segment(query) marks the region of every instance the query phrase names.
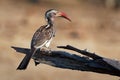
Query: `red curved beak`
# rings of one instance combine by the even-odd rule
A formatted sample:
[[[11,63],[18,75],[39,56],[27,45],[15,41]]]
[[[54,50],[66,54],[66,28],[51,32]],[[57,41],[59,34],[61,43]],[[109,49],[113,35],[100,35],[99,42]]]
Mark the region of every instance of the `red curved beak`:
[[[71,19],[67,17],[67,15],[63,12],[58,12],[56,15],[56,16],[65,18],[66,19],[70,21],[71,23]]]

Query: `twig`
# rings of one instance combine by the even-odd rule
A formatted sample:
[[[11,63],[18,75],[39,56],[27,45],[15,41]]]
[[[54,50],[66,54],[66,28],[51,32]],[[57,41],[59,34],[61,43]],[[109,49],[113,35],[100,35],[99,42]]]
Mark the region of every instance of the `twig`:
[[[100,59],[103,58],[99,56],[94,53],[91,53],[87,52],[87,49],[83,50],[78,49],[69,45],[65,46],[58,46],[58,48],[61,48],[71,50],[75,51],[81,54],[85,55],[94,59]]]

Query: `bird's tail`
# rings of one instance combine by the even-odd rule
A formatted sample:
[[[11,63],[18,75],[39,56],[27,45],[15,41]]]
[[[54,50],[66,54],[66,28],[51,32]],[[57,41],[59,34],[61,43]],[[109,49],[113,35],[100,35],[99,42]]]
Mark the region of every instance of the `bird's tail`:
[[[26,55],[21,62],[17,68],[17,70],[25,70],[27,67],[33,54],[37,51],[36,50],[34,47],[34,50],[33,48],[29,54],[26,54]]]

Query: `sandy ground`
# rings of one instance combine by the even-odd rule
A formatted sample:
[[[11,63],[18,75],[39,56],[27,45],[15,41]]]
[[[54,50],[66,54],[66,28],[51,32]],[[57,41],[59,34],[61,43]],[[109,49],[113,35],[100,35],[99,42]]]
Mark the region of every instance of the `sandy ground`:
[[[56,68],[46,65],[42,64],[35,67],[33,61],[31,60],[27,70],[23,71],[17,71],[16,68],[24,56],[25,55],[19,54],[17,54],[14,50],[9,47],[13,46],[24,47],[29,47],[30,45],[31,38],[36,29],[37,29],[42,25],[46,23],[44,19],[44,12],[47,10],[52,8],[57,9],[66,13],[72,19],[71,23],[65,20],[66,19],[57,18],[55,22],[56,27],[56,36],[51,44],[51,48],[54,50],[58,50],[55,46],[62,45],[67,45],[67,44],[83,49],[87,48],[90,51],[105,57],[120,60],[120,36],[119,38],[120,30],[120,10],[116,11],[104,8],[99,5],[88,4],[79,2],[78,0],[70,1],[69,0],[63,1],[55,0],[51,1],[47,0],[41,0],[39,3],[35,4],[26,2],[23,0],[20,1],[16,0],[1,0],[0,3],[0,43],[0,79],[3,80],[56,80],[117,80],[120,78],[113,76],[107,75],[94,73],[90,72],[84,72],[72,70],[62,69]]]

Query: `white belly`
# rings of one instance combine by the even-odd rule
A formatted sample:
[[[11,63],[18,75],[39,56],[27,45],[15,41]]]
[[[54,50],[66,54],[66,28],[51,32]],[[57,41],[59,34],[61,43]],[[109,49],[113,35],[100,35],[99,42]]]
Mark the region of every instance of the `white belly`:
[[[51,39],[46,41],[41,45],[37,47],[35,46],[36,49],[38,49],[44,46],[48,48],[52,40],[52,37]]]
[[[48,41],[49,40],[45,41],[42,45],[36,47],[35,45],[35,48],[38,49],[46,45]]]
[[[46,42],[45,46],[48,47],[49,47],[50,44],[52,40],[52,38]]]

